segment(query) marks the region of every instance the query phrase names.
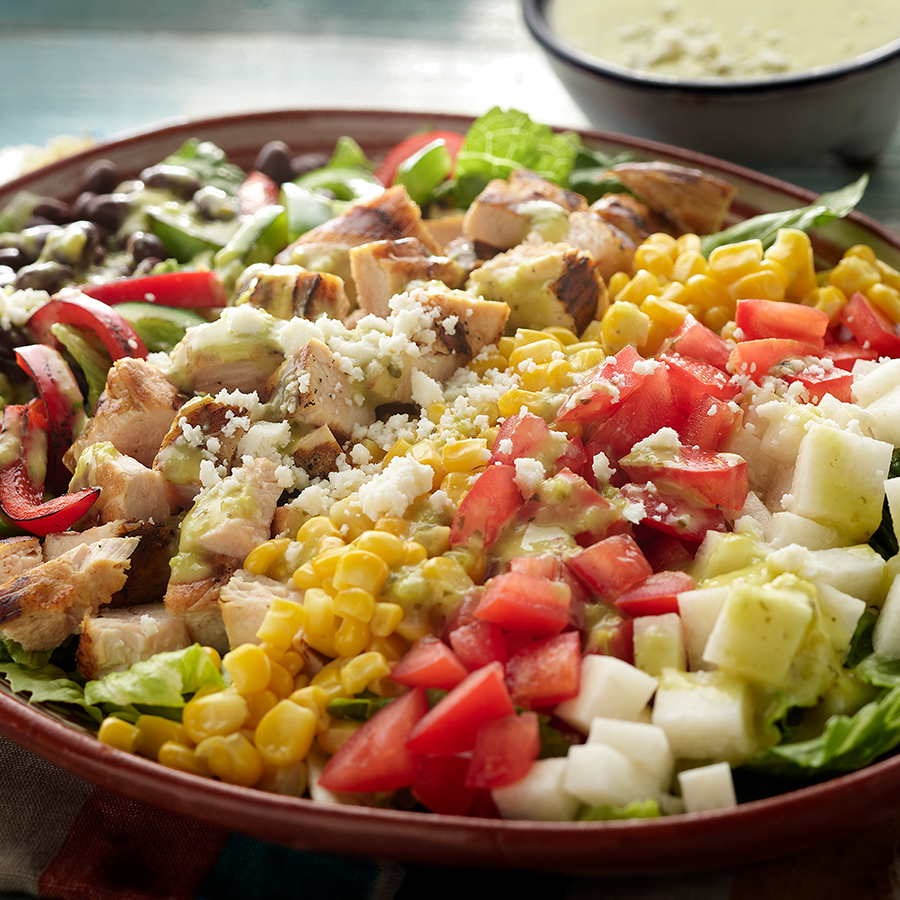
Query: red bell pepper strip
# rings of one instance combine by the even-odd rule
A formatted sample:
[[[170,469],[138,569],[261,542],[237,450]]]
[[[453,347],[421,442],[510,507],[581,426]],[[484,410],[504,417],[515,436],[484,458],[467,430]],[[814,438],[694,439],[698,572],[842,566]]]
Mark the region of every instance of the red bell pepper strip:
[[[43,472],[46,461],[47,434],[40,422],[41,417],[31,405],[9,405],[4,408],[0,438],[0,509],[11,522],[22,530],[38,536],[65,531],[86,514],[100,494],[100,488],[87,488],[43,502]]]
[[[28,326],[39,342],[57,348],[61,346],[52,333],[51,326],[56,322],[91,331],[101,340],[114,361],[124,357],[146,358],[148,354],[146,346],[130,324],[117,312],[99,300],[84,294],[59,295],[37,310],[28,319]]]
[[[217,308],[227,306],[227,296],[221,279],[217,273],[209,271],[180,271],[146,276],[125,278],[104,283],[82,285],[79,289],[85,294],[110,305],[125,302],[152,302],[160,305],[187,308]]]
[[[64,491],[70,477],[62,462],[63,455],[70,447],[75,434],[79,431],[85,417],[81,391],[70,368],[59,351],[44,344],[36,344],[16,348],[15,353],[20,367],[31,376],[36,385],[46,413],[50,438],[50,450],[47,463],[47,487],[54,492]]]

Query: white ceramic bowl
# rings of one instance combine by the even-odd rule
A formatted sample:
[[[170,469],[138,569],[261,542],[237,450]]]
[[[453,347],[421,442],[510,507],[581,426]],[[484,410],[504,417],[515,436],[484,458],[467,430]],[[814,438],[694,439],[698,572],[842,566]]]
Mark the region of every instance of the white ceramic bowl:
[[[900,39],[848,61],[803,72],[745,81],[685,81],[638,72],[608,63],[572,47],[556,35],[548,23],[546,12],[550,0],[521,0],[525,22],[568,91],[595,127],[670,143],[741,162],[792,162],[830,151],[855,162],[872,162],[884,149],[900,118]]]

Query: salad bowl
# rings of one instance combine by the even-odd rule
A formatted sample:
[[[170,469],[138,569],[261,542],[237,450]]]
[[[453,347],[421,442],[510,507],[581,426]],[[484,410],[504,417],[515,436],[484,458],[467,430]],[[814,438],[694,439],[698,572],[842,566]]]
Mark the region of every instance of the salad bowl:
[[[857,772],[731,808],[657,818],[596,822],[542,822],[471,818],[311,801],[243,788],[181,772],[99,742],[86,722],[60,707],[36,707],[0,683],[0,733],[86,780],[140,801],[293,848],[430,865],[513,867],[572,873],[649,873],[746,864],[830,842],[900,813],[900,755],[885,759]],[[351,135],[374,158],[422,127],[465,131],[470,119],[436,114],[333,110],[285,110],[170,123],[113,139],[0,186],[0,209],[21,190],[73,200],[80,175],[94,159],[112,159],[129,175],[161,159],[192,137],[215,142],[236,163],[249,168],[260,147],[272,140],[285,141],[296,152],[329,151],[341,135]],[[777,212],[810,203],[815,197],[807,191],[728,163],[663,144],[602,132],[583,132],[584,140],[611,154],[629,150],[638,160],[662,160],[699,168],[732,184],[739,192],[726,225],[762,212]],[[848,246],[865,243],[886,263],[900,269],[900,239],[861,214],[853,213],[816,231],[813,245],[823,264],[834,264]]]

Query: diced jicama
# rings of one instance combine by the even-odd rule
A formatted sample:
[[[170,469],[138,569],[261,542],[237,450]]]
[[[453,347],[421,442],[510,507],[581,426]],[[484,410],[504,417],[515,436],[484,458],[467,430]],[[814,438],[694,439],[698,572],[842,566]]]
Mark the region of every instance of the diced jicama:
[[[793,544],[798,544],[812,550],[827,549],[843,546],[847,541],[836,529],[788,511],[779,511],[772,515],[766,535],[766,541],[773,548],[777,549]]]
[[[625,755],[632,761],[654,775],[659,794],[668,791],[672,780],[674,768],[674,759],[665,731],[657,725],[598,717],[593,720],[586,744],[603,744],[612,747]]]
[[[493,800],[504,819],[522,819],[544,821],[567,821],[573,819],[580,804],[579,799],[564,789],[563,780],[567,765],[567,757],[555,757],[535,761],[526,775],[521,779],[511,784],[493,789],[491,793]]]
[[[819,605],[824,629],[836,651],[841,652],[847,648],[854,633],[859,619],[866,607],[865,602],[825,583],[817,583]]]
[[[873,635],[873,648],[878,655],[888,660],[900,659],[900,579],[895,579],[891,586],[875,625]]]
[[[726,761],[686,770],[679,773],[678,778],[681,794],[686,812],[695,812],[732,807],[737,805],[731,767]]]
[[[719,575],[733,572],[763,558],[766,550],[750,535],[725,532],[708,531],[696,553],[690,572],[698,582]]]
[[[703,659],[703,651],[721,610],[727,598],[729,590],[727,586],[717,586],[684,592],[678,595],[678,600],[688,660],[688,667],[693,670],[710,667]]]
[[[870,546],[863,544],[855,546],[822,550],[811,552],[804,562],[802,574],[811,580],[825,582],[838,589],[872,604],[880,605],[884,597],[885,585],[885,560]]]
[[[900,385],[900,359],[891,359],[872,366],[864,367],[861,363],[857,363],[853,368],[854,383],[851,389],[851,396],[861,407],[866,407],[895,388]]]
[[[563,782],[564,789],[589,806],[609,805],[619,806],[656,797],[659,793],[658,779],[652,772],[609,745],[596,743],[573,746],[569,748]]]
[[[672,668],[684,670],[686,666],[686,657],[683,628],[680,616],[676,613],[667,613],[660,615],[641,616],[634,619],[633,627],[634,631],[633,638],[635,665],[643,671],[655,677],[659,676],[664,668]]]
[[[578,696],[556,706],[554,714],[586,735],[593,719],[598,716],[637,721],[657,687],[657,679],[643,672],[634,666],[615,657],[591,654],[582,659],[581,686]]]
[[[885,498],[888,504],[891,516],[894,534],[900,543],[900,478],[885,479]]]

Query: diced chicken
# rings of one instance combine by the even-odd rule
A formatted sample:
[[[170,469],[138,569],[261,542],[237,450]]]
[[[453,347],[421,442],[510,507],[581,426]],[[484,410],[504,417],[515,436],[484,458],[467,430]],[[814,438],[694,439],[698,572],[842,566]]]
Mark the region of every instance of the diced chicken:
[[[356,294],[349,263],[349,249],[372,241],[416,238],[435,255],[440,254],[440,247],[422,222],[420,210],[402,186],[394,186],[372,198],[356,203],[343,214],[305,233],[291,245],[280,252],[276,258],[276,263],[300,265],[312,270],[331,272],[343,278],[350,301],[355,304]]]
[[[636,198],[626,193],[612,193],[604,196],[591,205],[590,211],[613,226],[626,235],[637,245],[654,233],[677,233],[669,221]]]
[[[166,377],[160,369],[143,360],[131,358],[123,358],[116,361],[108,374],[106,388],[100,398],[95,414],[88,422],[83,434],[75,440],[63,460],[69,471],[74,471],[78,458],[85,447],[101,441],[110,441],[119,452],[132,457],[149,468],[180,406],[187,398]]]
[[[498,179],[491,180],[465,213],[463,231],[466,236],[499,249],[508,249],[521,242],[540,220],[545,222],[549,219],[561,225],[560,231],[565,231],[565,217],[572,212],[588,208],[585,199],[577,193],[566,190],[528,170],[516,170],[511,173],[508,180]]]
[[[341,447],[328,426],[322,425],[297,439],[291,449],[292,454],[295,464],[306,471],[311,478],[322,478],[334,469],[338,458],[341,452]]]
[[[176,549],[174,542],[175,532],[172,525],[153,524],[148,522],[120,520],[88,528],[81,532],[69,531],[51,534],[44,539],[43,554],[45,562],[57,558],[75,547],[96,542],[108,538],[136,538],[140,541],[132,553],[128,578],[123,588],[113,594],[108,604],[111,608],[145,604],[160,601],[165,594],[170,574],[169,562]]]
[[[376,241],[350,249],[350,265],[357,292],[357,303],[363,312],[386,318],[390,313],[389,300],[396,294],[407,289],[410,283],[437,280],[452,288],[462,288],[469,272],[456,261],[447,257],[435,256],[417,239],[408,238],[396,241]]]
[[[0,584],[4,583],[21,575],[43,562],[43,558],[41,544],[38,538],[33,536],[15,536],[0,540]]]
[[[160,472],[147,467],[137,460],[118,451],[112,443],[104,441],[89,445],[81,453],[69,487],[72,492],[88,487],[100,488],[100,494],[88,514],[87,522],[102,523],[129,519],[160,523],[170,515],[170,506],[166,482]]]
[[[190,641],[213,647],[221,653],[227,652],[229,648],[226,631],[218,603],[221,587],[241,565],[241,561],[227,557],[209,558],[204,568],[204,573],[191,581],[181,582],[169,581],[164,600],[165,609],[170,614],[181,619],[187,628]]]
[[[342,371],[336,355],[323,343],[314,338],[283,364],[270,380],[267,389],[270,404],[279,409],[284,418],[313,427],[327,426],[338,441],[343,442],[348,439],[356,426],[366,426],[375,421],[375,411],[368,406],[356,402],[357,392],[347,375]]]
[[[569,217],[567,234],[560,240],[568,245],[588,252],[593,256],[600,274],[606,282],[618,271],[622,271],[630,276],[634,274],[634,253],[637,245],[630,237],[613,224],[590,210],[573,212]]]
[[[244,643],[260,643],[256,635],[274,598],[276,597],[302,604],[304,594],[266,576],[255,575],[244,569],[238,569],[222,587],[219,596],[219,604],[230,646],[234,647]]]
[[[580,334],[594,318],[605,310],[608,304],[608,294],[605,283],[591,254],[562,243],[536,245],[525,242],[486,262],[472,273],[469,284],[484,297],[508,304],[510,310],[508,327],[541,329],[553,325],[563,326]]]
[[[184,621],[168,614],[162,602],[117,609],[104,610],[98,615],[85,617],[76,655],[76,666],[86,680],[98,679],[112,672],[124,671],[135,663],[149,658],[157,653],[182,649],[192,644]]]
[[[424,219],[423,223],[435,241],[440,247],[445,248],[452,242],[463,235],[463,229],[464,213],[451,213],[450,214]]]
[[[152,466],[166,481],[169,499],[173,507],[186,508],[190,506],[200,489],[200,466],[206,460],[216,467],[223,466],[230,471],[235,461],[239,442],[250,426],[247,409],[237,404],[224,402],[207,395],[190,399],[181,407],[162,443]]]
[[[324,314],[336,319],[345,319],[352,307],[346,293],[343,279],[331,273],[309,271],[301,266],[289,265],[273,265],[269,266],[252,266],[243,273],[237,284],[237,303],[250,305],[265,310],[277,318],[287,320],[293,317],[300,317],[313,320]]]
[[[101,605],[107,604],[115,593],[125,585],[131,555],[138,543],[138,538],[107,538],[92,544],[78,546],[54,559],[39,565],[0,587],[0,631],[23,646],[27,650],[48,650],[58,647],[66,638],[80,630],[85,615],[94,615]]]
[[[685,233],[708,234],[720,230],[723,219],[738,189],[718,178],[698,170],[660,161],[623,163],[612,167],[610,172],[638,196],[672,223],[677,234]]]

